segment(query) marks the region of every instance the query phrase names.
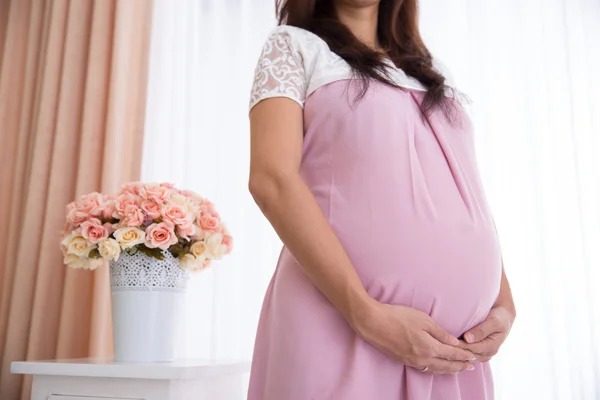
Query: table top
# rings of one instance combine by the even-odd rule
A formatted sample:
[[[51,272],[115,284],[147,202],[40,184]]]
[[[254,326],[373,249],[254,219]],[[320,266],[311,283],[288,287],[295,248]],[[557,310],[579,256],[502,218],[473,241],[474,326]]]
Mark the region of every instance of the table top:
[[[249,371],[251,363],[247,361],[223,360],[214,361],[194,359],[183,359],[168,363],[121,363],[108,359],[69,359],[67,360],[59,360],[16,362],[11,363],[11,372],[15,374],[90,377],[170,380],[207,379],[219,376],[244,373]]]

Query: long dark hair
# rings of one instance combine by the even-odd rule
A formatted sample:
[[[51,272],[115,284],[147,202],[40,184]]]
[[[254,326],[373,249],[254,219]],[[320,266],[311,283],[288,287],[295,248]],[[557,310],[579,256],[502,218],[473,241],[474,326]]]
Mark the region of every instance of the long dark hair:
[[[388,75],[385,60],[386,56],[408,75],[420,81],[428,89],[421,104],[422,113],[427,117],[434,109],[439,108],[448,116],[452,115],[453,103],[444,95],[447,88],[444,77],[433,68],[431,54],[422,40],[418,25],[418,0],[381,0],[379,6],[378,39],[386,54],[372,49],[358,40],[347,27],[338,20],[332,0],[276,0],[279,23],[298,27],[310,31],[322,38],[333,52],[337,54],[349,64],[355,76],[362,79],[363,87],[359,97],[363,97],[367,91],[371,79],[393,86],[398,87]]]

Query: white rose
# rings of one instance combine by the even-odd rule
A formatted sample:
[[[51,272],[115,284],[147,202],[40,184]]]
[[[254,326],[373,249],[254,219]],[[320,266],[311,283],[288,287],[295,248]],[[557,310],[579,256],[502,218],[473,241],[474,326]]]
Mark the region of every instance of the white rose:
[[[105,265],[105,260],[101,258],[97,258],[99,259],[90,259],[88,262],[88,269],[93,270],[94,270]]]
[[[219,233],[214,233],[206,240],[207,252],[207,258],[213,260],[218,260],[222,258],[226,254],[227,250],[227,246],[223,244],[223,236]]]
[[[64,238],[61,244],[65,246],[66,250],[66,253],[80,257],[88,257],[89,253],[95,246],[90,244],[85,238],[74,233],[72,233]]]
[[[199,225],[195,224],[195,233],[192,237],[192,240],[201,241],[207,238],[209,234],[209,232],[207,231],[202,230],[202,229]]]
[[[193,244],[190,249],[190,253],[199,261],[204,261],[206,258],[206,251],[207,247],[206,243],[199,241]]]
[[[88,261],[85,259],[80,257],[73,254],[66,254],[64,258],[64,264],[71,268],[78,269],[88,269]]]
[[[202,267],[202,261],[197,259],[195,256],[190,253],[188,253],[183,256],[180,260],[180,264],[181,268],[193,270],[198,269]]]
[[[171,197],[170,202],[182,206],[186,211],[187,212],[192,212],[194,207],[193,206],[189,199],[184,196],[179,194],[176,194]]]
[[[113,234],[115,238],[120,244],[122,249],[124,250],[145,242],[146,234],[145,232],[137,228],[133,227],[124,227],[116,230]]]
[[[110,239],[105,239],[98,244],[98,250],[101,256],[106,260],[112,260],[117,261],[119,257],[121,252],[121,248],[119,243],[116,239],[108,238]]]

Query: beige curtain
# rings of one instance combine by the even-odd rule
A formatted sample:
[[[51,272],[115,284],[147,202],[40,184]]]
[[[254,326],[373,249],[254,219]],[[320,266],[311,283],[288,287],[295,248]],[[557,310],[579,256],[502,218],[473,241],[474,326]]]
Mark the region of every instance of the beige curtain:
[[[17,360],[26,360],[106,356],[112,353],[108,280],[106,267],[95,272],[67,270],[63,265],[58,243],[64,220],[64,205],[82,194],[93,191],[115,191],[124,182],[139,179],[141,156],[152,1],[146,0],[0,0],[0,327],[0,400],[28,399],[30,382],[10,373],[10,362]]]

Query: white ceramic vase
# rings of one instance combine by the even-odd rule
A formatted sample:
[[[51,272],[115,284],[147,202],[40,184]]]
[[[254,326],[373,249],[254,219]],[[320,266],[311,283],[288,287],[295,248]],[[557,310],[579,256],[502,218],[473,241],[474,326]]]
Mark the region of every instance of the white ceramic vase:
[[[146,363],[171,362],[174,356],[176,337],[183,314],[184,298],[189,272],[180,268],[179,261],[167,251],[162,252],[164,259],[159,261],[138,251],[132,255],[124,251],[117,261],[110,262],[110,279],[111,283],[115,362]]]

